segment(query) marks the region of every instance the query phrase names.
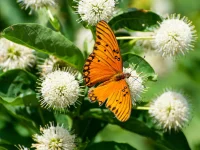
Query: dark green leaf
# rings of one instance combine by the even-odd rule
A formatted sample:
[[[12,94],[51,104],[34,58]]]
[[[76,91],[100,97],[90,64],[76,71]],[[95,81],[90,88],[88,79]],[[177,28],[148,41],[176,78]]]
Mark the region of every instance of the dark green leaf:
[[[155,80],[157,79],[157,75],[156,75],[154,70],[153,69],[149,64],[149,63],[145,61],[145,59],[139,56],[132,53],[126,53],[122,55],[122,56],[124,62],[124,66],[126,67],[130,67],[128,66],[133,64],[134,66],[133,65],[134,69],[133,67],[134,70],[135,68],[138,73],[142,73],[142,76],[146,77],[150,80]]]
[[[118,125],[123,128],[127,130],[141,135],[144,136],[151,138],[155,140],[160,138],[160,135],[156,133],[156,132],[145,125],[146,124],[142,122],[136,119],[137,118],[130,117],[128,121],[124,122],[121,122],[119,121],[115,118],[113,118],[113,114],[107,110],[95,109],[90,109],[90,110],[84,113],[83,116],[85,118],[95,118],[109,123]]]
[[[84,142],[88,140],[93,140],[97,133],[103,129],[107,124],[107,123],[97,119],[93,118],[86,119],[82,120],[79,120],[75,118],[74,120],[73,118],[74,123],[73,121],[73,129],[75,129],[75,134],[80,137],[83,141]]]
[[[86,150],[137,150],[128,144],[124,143],[108,142],[102,142],[98,143],[95,143],[86,148]]]
[[[161,17],[158,15],[152,12],[146,10],[142,10],[134,9],[133,8],[129,10],[128,11],[121,14],[113,18],[112,19],[109,23],[109,24],[113,30],[117,30],[121,28],[127,28],[132,30],[143,31],[154,25],[156,25],[158,21],[161,21]]]
[[[23,97],[2,97],[1,95],[0,99],[0,103],[5,104],[11,105],[14,106],[24,106],[22,105],[29,106],[37,106],[39,105],[38,101],[36,97],[36,94],[32,94],[28,95],[24,95]]]
[[[38,130],[35,124],[32,120],[21,115],[18,115],[15,110],[14,108],[9,105],[4,105],[0,104],[0,109],[2,109],[6,111],[6,112],[17,120],[24,126],[28,128],[36,131]]]
[[[162,140],[158,140],[156,141],[152,141],[151,145],[152,149],[159,150],[171,150],[171,148],[167,142]]]
[[[167,132],[163,135],[165,140],[172,146],[171,149],[174,150],[190,150],[190,148],[187,140],[184,134],[182,133],[184,132],[178,131],[172,131],[169,133]]]
[[[0,84],[4,86],[0,86],[0,96],[6,97],[4,96],[14,97],[21,96],[22,98],[25,94],[26,95],[34,94],[35,87],[35,83],[37,78],[35,76],[28,72],[23,70],[18,69],[14,70],[10,70],[4,73],[0,74]],[[5,95],[2,95],[3,94]]]
[[[84,62],[83,56],[80,50],[70,41],[58,32],[53,31],[49,28],[36,24],[31,23],[29,24],[17,24],[9,27],[3,30],[2,36],[14,42],[31,48],[40,51],[57,56],[59,58],[65,61],[70,65],[80,70],[81,70]]]

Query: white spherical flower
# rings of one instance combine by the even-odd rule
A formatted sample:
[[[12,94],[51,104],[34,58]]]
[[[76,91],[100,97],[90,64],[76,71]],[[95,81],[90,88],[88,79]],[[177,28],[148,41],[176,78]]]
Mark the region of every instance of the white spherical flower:
[[[169,130],[170,132],[171,129],[178,130],[182,128],[189,122],[191,115],[190,106],[188,102],[184,96],[182,94],[170,91],[166,92],[161,95],[155,100],[153,102],[150,106],[149,112],[152,117],[154,118],[156,123],[166,131],[167,130]]]
[[[55,65],[58,60],[56,57],[51,55],[51,56],[44,61],[44,63],[42,63],[42,64],[38,66],[41,71],[40,71],[42,76],[45,76],[50,73],[53,72],[56,66]]]
[[[79,2],[78,0],[77,12],[80,16],[82,21],[84,21],[88,22],[88,24],[92,25],[96,25],[96,23],[102,20],[109,21],[112,16],[113,16],[115,5],[115,0],[80,0]]]
[[[41,105],[48,108],[52,108],[57,110],[63,110],[71,105],[74,105],[78,98],[80,94],[81,90],[79,83],[75,78],[76,73],[70,72],[69,69],[65,71],[57,70],[48,74],[42,79],[41,84],[40,90],[41,96]]]
[[[48,7],[55,6],[56,4],[55,0],[18,0],[16,1],[22,5],[22,8],[28,9],[30,7],[32,9],[36,10],[44,7]]]
[[[167,19],[160,23],[160,27],[159,28],[156,32],[155,39],[155,45],[157,49],[157,51],[161,53],[163,57],[164,56],[174,56],[178,55],[183,54],[193,48],[193,42],[195,41],[196,37],[196,32],[193,25],[192,24],[186,17],[180,18],[180,15],[176,16],[175,14],[173,15],[168,17]]]
[[[33,66],[34,65],[36,61],[36,57],[33,53],[33,50],[24,46],[14,43],[4,38],[1,38],[0,41],[0,68],[4,71],[10,70],[13,69],[26,69]]]
[[[44,128],[40,128],[41,135],[36,134],[34,135],[33,136],[33,140],[38,143],[34,144],[32,144],[32,147],[37,149],[38,150],[73,150],[75,147],[75,135],[71,135],[68,130],[67,130],[62,126],[64,125],[58,126],[60,125],[54,126],[51,122],[49,126],[48,125]]]
[[[123,68],[123,72],[125,73],[129,73],[132,75],[128,78],[126,78],[126,81],[129,87],[131,95],[131,97],[133,105],[140,100],[140,96],[143,91],[144,93],[145,86],[143,84],[143,80],[141,76],[139,76],[141,75],[137,73],[136,70],[132,70],[131,68]]]

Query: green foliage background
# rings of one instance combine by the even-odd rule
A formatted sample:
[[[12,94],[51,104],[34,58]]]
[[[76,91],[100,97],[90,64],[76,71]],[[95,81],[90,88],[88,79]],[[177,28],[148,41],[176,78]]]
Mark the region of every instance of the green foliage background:
[[[143,150],[160,149],[183,149],[187,150],[189,147],[194,150],[200,150],[200,135],[198,131],[200,124],[200,47],[200,41],[199,38],[195,44],[195,50],[177,59],[175,67],[163,76],[158,76],[157,82],[147,82],[148,91],[144,95],[144,103],[153,99],[167,88],[174,89],[178,91],[182,91],[189,99],[193,109],[193,117],[189,125],[183,129],[183,133],[170,133],[160,134],[160,132],[155,132],[149,119],[146,111],[133,110],[131,119],[125,123],[120,123],[114,119],[110,119],[111,114],[106,111],[103,114],[94,108],[98,108],[98,104],[92,104],[86,100],[82,104],[80,112],[82,113],[79,119],[74,113],[74,124],[71,123],[70,119],[64,115],[56,115],[51,111],[40,108],[35,92],[36,83],[36,78],[34,70],[30,73],[22,70],[12,70],[0,75],[0,89],[1,93],[0,104],[0,150],[2,146],[12,150],[14,144],[22,144],[28,146],[32,143],[31,135],[38,132],[40,124],[43,126],[50,121],[60,122],[61,123],[65,122],[65,126],[70,129],[78,129],[81,131],[74,131],[79,133],[78,137],[81,142],[80,147],[84,148],[89,142],[94,142],[109,141],[87,147],[88,150],[97,149],[102,149],[106,146],[109,149],[139,149]],[[29,10],[21,10],[15,0],[0,0],[0,32],[4,31],[5,37],[16,42],[27,46],[33,48],[45,53],[53,54],[72,65],[75,65],[80,72],[87,54],[81,53],[76,46],[72,45],[64,36],[68,38],[70,41],[75,42],[77,31],[83,24],[76,22],[77,17],[70,6],[73,1],[59,0],[60,8],[57,12],[58,18],[62,24],[61,29],[62,35],[57,35],[60,39],[67,40],[68,45],[63,45],[56,42],[60,50],[52,49],[53,45],[49,44],[47,48],[39,43],[20,43],[10,31],[10,28],[3,30],[11,25],[16,28],[20,27],[18,31],[20,34],[20,29],[25,28],[29,31],[29,27],[37,29],[40,28],[36,23],[40,22],[36,13],[28,16]],[[192,21],[196,28],[198,36],[200,38],[200,0],[194,0],[190,1],[186,0],[171,0],[172,4],[172,13],[179,13],[183,16],[187,16]],[[151,9],[151,5],[153,1],[147,0],[135,1],[129,0],[119,1],[119,7],[126,9],[133,7],[147,9]],[[67,47],[75,52],[63,53],[59,53]],[[50,43],[55,36],[48,36],[43,39]],[[112,21],[115,22],[115,18],[109,23],[113,29],[118,29],[118,25],[113,25]],[[124,60],[133,61],[128,59],[133,57],[128,55],[124,56]],[[54,35],[51,30],[44,28],[49,35]],[[73,125],[82,124],[81,128]],[[49,22],[46,27],[52,28]],[[25,26],[22,23],[32,23]],[[153,79],[153,73],[148,75]],[[74,111],[75,108],[70,108],[70,111]],[[76,53],[76,57],[72,57],[74,53]],[[25,41],[27,37],[22,37]],[[20,25],[12,25],[20,23]],[[141,30],[145,30],[136,26]],[[18,95],[22,93],[25,95]],[[137,56],[134,56],[135,60]],[[189,146],[187,145],[188,140]]]

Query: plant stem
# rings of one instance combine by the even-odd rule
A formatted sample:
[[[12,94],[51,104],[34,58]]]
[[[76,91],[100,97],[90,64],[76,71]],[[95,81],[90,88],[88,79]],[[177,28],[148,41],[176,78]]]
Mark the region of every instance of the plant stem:
[[[38,108],[38,112],[43,124],[44,126],[45,124],[45,122],[44,117],[42,113],[41,108]]]
[[[54,18],[50,10],[48,8],[47,11],[49,17],[53,22],[54,20]]]
[[[141,110],[149,110],[149,107],[137,106],[139,107],[137,107],[134,109]]]
[[[122,37],[116,37],[117,40],[122,40],[133,39],[138,40],[142,39],[151,40],[155,38],[153,36],[143,37],[135,37],[129,36],[126,36]]]

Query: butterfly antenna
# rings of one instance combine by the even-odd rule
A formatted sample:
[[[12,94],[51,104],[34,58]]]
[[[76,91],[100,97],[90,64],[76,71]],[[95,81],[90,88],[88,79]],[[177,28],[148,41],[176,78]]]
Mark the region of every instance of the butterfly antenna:
[[[137,81],[138,77],[136,76],[130,76],[134,78],[134,81],[136,81],[140,83],[141,84],[142,84],[138,79]]]
[[[141,59],[138,64],[136,64],[134,69],[136,70],[139,65],[142,61]],[[145,56],[143,56],[143,59],[145,59]]]

